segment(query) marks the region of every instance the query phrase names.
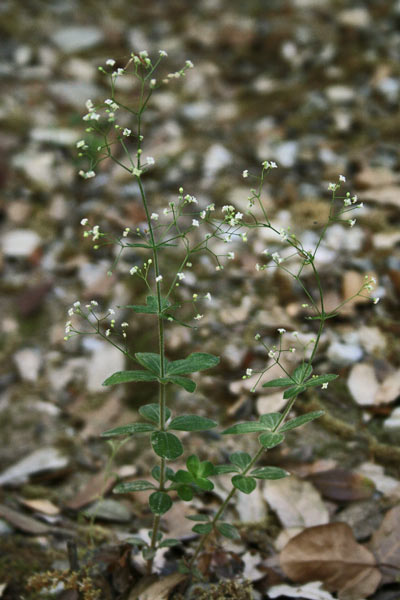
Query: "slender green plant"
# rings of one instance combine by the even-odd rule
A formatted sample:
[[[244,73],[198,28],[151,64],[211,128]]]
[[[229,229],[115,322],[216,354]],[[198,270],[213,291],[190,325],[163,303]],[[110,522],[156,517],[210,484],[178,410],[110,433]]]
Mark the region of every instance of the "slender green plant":
[[[85,180],[94,177],[101,161],[113,162],[133,178],[137,185],[145,215],[145,224],[132,228],[126,227],[119,237],[106,233],[83,217],[84,237],[91,238],[95,249],[109,245],[119,249],[109,274],[116,268],[124,250],[128,250],[135,263],[129,270],[129,275],[141,279],[147,291],[146,303],[118,307],[138,314],[150,315],[157,321],[158,341],[157,352],[131,352],[128,340],[129,322],[118,323],[114,309],[102,310],[94,299],[84,306],[77,300],[69,310],[65,339],[78,334],[98,335],[121,351],[134,368],[114,373],[103,382],[105,386],[127,383],[158,382],[158,402],[141,406],[138,411],[143,420],[111,429],[103,433],[103,437],[124,439],[142,433],[148,435],[158,462],[151,471],[152,481],[148,479],[119,483],[114,489],[115,494],[150,490],[149,507],[154,517],[148,541],[134,535],[130,542],[141,547],[150,573],[157,550],[177,544],[179,540],[164,538],[160,526],[162,516],[172,507],[174,493],[183,501],[191,501],[194,495],[215,488],[211,478],[232,472],[231,489],[215,515],[196,514],[187,517],[194,522],[193,531],[200,535],[197,547],[181,569],[196,572],[196,560],[213,532],[232,539],[240,538],[238,530],[223,519],[225,509],[237,491],[248,495],[256,488],[257,480],[273,480],[288,476],[289,472],[274,466],[256,466],[266,452],[284,441],[286,433],[321,416],[324,411],[316,411],[293,418],[289,418],[297,396],[309,388],[318,387],[325,389],[337,374],[313,374],[313,364],[326,322],[337,315],[341,308],[357,296],[369,296],[376,280],[367,276],[359,291],[330,311],[326,310],[322,283],[316,264],[316,256],[329,225],[338,222],[353,228],[355,221],[342,216],[362,206],[354,195],[339,196],[344,177],[328,185],[331,192],[330,212],[312,251],[306,248],[294,232],[275,227],[269,218],[262,196],[265,179],[270,170],[278,166],[272,161],[262,162],[260,174],[251,174],[246,169],[242,175],[256,182],[248,198],[248,209],[245,216],[230,204],[218,209],[213,203],[202,207],[195,197],[181,189],[160,215],[149,203],[143,184],[156,161],[151,157],[143,158],[144,114],[152,96],[157,89],[185,76],[194,65],[189,61],[178,71],[155,79],[167,52],[161,51],[155,62],[144,51],[131,56],[125,67],[116,68],[116,61],[110,59],[99,70],[110,80],[111,96],[98,106],[87,100],[87,139],[76,142],[79,155],[88,159],[88,169],[79,173]],[[205,252],[214,260],[216,270],[221,272],[226,261],[234,259],[234,251],[219,252],[221,246],[229,248],[231,242],[245,243],[252,231],[263,228],[270,229],[285,246],[284,253],[264,251],[264,263],[255,265],[258,272],[273,268],[281,269],[292,278],[305,294],[306,300],[302,307],[310,312],[306,318],[315,324],[315,335],[302,349],[297,366],[291,374],[281,359],[283,353],[296,351],[286,341],[284,328],[277,329],[278,342],[270,347],[259,333],[254,338],[266,351],[266,366],[259,371],[248,368],[243,378],[257,376],[252,392],[261,383],[266,373],[275,365],[281,366],[284,376],[261,384],[266,388],[281,387],[287,404],[283,411],[261,415],[259,419],[236,424],[222,431],[223,435],[258,434],[259,450],[252,456],[240,450],[231,454],[229,464],[216,465],[193,454],[186,459],[186,469],[174,470],[166,464],[181,457],[184,451],[181,441],[174,432],[210,430],[218,425],[213,419],[195,414],[173,415],[167,404],[166,387],[174,384],[193,394],[197,383],[188,375],[218,366],[219,357],[199,351],[179,360],[168,360],[165,347],[166,327],[171,323],[194,328],[203,316],[198,304],[211,301],[211,293],[180,294],[179,290],[198,253]],[[120,101],[119,78],[129,75],[136,79],[133,106]],[[187,322],[186,303],[193,307],[193,321]],[[168,253],[168,263],[161,260],[161,253]],[[314,283],[307,283],[310,273]]]

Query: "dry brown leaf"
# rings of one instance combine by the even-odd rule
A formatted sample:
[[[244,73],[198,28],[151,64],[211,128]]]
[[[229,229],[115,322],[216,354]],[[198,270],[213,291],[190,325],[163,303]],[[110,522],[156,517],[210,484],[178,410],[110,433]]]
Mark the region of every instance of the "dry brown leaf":
[[[381,574],[378,568],[373,554],[366,548],[355,541],[351,528],[346,523],[333,523],[309,528],[290,540],[280,555],[281,567],[291,580],[302,583],[319,580],[323,582],[325,587],[330,591],[337,591],[341,600],[358,600],[372,594],[377,588],[381,580]]]
[[[349,501],[364,500],[370,498],[373,494],[375,490],[375,486],[373,482],[365,476],[342,469],[336,468],[310,475],[308,478],[325,498],[335,501]]]
[[[277,514],[284,528],[301,527],[308,527],[316,525],[324,524],[329,522],[329,513],[327,508],[323,502],[318,491],[308,482],[300,480],[293,476],[292,477],[273,481],[268,481],[265,485],[264,492],[264,496],[267,502]]]
[[[22,500],[21,503],[25,506],[35,511],[48,515],[53,516],[58,515],[60,511],[58,507],[56,506],[50,501],[46,499],[33,499],[31,500]]]
[[[387,512],[379,529],[374,533],[368,547],[373,551],[381,570],[383,578],[383,583],[388,583],[396,581],[400,574],[400,504]]]
[[[0,517],[4,518],[7,521],[12,525],[18,529],[30,534],[37,535],[42,535],[48,533],[52,528],[30,517],[24,515],[4,505],[0,505]]]
[[[186,579],[186,575],[179,573],[174,573],[160,579],[154,580],[154,576],[141,580],[138,585],[131,590],[128,600],[168,600],[169,597],[174,588]]]
[[[116,481],[116,476],[110,476],[105,482],[105,476],[104,472],[101,472],[92,477],[87,483],[66,505],[69,508],[73,510],[79,510],[93,501],[99,498],[100,495],[108,492],[112,488]]]

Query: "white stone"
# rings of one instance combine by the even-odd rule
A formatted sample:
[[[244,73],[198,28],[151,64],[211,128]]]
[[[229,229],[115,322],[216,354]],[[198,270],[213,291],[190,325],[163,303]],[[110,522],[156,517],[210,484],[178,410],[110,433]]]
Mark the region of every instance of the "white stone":
[[[326,88],[326,93],[329,100],[334,103],[346,103],[350,102],[355,99],[355,94],[354,90],[350,87],[345,86],[341,85],[333,85]]]
[[[373,367],[370,364],[360,363],[353,366],[350,373],[347,384],[354,399],[359,405],[373,405],[375,402],[376,396],[379,386]]]
[[[16,364],[18,371],[20,375],[23,380],[32,382],[37,380],[38,376],[42,363],[42,358],[41,354],[39,350],[34,348],[23,348],[14,353],[14,360]]]
[[[52,34],[52,40],[63,52],[70,53],[78,52],[95,46],[104,38],[101,30],[96,27],[90,26],[71,26],[67,27],[64,27]]]
[[[384,429],[391,431],[394,430],[400,430],[400,407],[396,407],[393,411],[390,417],[383,422]]]
[[[232,163],[232,155],[223,145],[216,143],[211,146],[207,151],[204,160],[204,173],[207,178],[212,178],[221,170]]]
[[[107,343],[96,339],[92,339],[92,355],[88,361],[87,384],[88,391],[92,393],[105,392],[110,389],[102,385],[103,381],[116,372],[123,370],[125,365],[125,357],[119,350]]]
[[[346,344],[335,341],[330,346],[327,353],[328,357],[331,361],[337,365],[345,366],[359,361],[363,357],[363,352],[360,346],[355,344]]]
[[[41,238],[36,232],[28,229],[16,229],[5,233],[1,243],[4,256],[16,258],[29,256],[41,245]]]

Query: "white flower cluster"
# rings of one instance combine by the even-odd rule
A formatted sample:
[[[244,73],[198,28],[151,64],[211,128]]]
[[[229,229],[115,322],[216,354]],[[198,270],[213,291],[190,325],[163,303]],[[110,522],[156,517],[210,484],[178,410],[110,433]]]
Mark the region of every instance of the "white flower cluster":
[[[235,207],[231,205],[224,205],[222,208],[222,212],[225,213],[224,222],[229,224],[231,227],[242,224],[241,223],[243,218],[243,214],[235,209]]]

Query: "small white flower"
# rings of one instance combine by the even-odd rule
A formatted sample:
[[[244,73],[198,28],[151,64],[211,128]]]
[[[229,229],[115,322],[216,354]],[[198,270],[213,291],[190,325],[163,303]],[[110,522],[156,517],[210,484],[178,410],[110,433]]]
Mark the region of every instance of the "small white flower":
[[[128,227],[126,228],[125,228],[122,235],[124,236],[122,237],[127,237],[130,231],[130,228]]]
[[[112,105],[113,104],[113,100],[111,99],[106,99],[104,102],[104,104],[108,105]]]
[[[256,263],[255,268],[257,272],[258,270],[258,273],[261,269],[260,265],[257,263]]]
[[[155,159],[152,157],[150,156],[146,158],[146,161],[148,165],[154,165],[155,163]]]
[[[195,320],[199,320],[203,318],[205,316],[201,314],[197,314],[194,318]]]
[[[88,222],[88,218],[83,218],[80,222],[80,223],[82,226],[86,226]]]
[[[355,223],[356,223],[356,219],[351,219],[349,220],[348,221],[348,222],[350,226],[350,227],[354,227]]]
[[[107,59],[106,64],[108,66],[114,67],[113,66],[115,65],[116,61],[113,59]]]
[[[274,358],[276,354],[276,351],[272,350],[271,349],[268,353],[268,357],[270,358]]]
[[[351,206],[351,199],[349,198],[345,198],[343,202],[344,202],[344,206],[346,207]]]
[[[322,384],[321,389],[325,390],[326,389],[328,388],[328,383],[330,382],[326,382]]]
[[[204,298],[208,300],[209,301],[211,301],[212,298],[210,292],[209,292],[205,294]]]
[[[189,68],[193,68],[194,66],[193,62],[189,60],[186,60],[185,63],[186,67]]]
[[[234,260],[235,256],[234,252],[229,252],[227,256],[228,256],[228,260]]]
[[[205,210],[200,213],[200,217],[201,219],[205,219],[206,217],[206,212]]]
[[[111,330],[109,329],[107,329],[105,333],[106,337],[109,337],[111,333]]]
[[[271,255],[271,256],[275,263],[278,264],[282,263],[283,261],[283,260],[280,256],[278,252],[276,252]]]
[[[160,57],[166,57],[168,56],[167,52],[163,50],[159,50],[159,53]]]
[[[261,336],[258,332],[254,337],[254,338],[256,341],[260,340]]]
[[[126,322],[122,322],[124,323],[121,323],[121,328],[125,328],[129,326],[130,325]]]
[[[129,128],[124,128],[123,133],[124,136],[130,136],[132,132],[131,131]]]
[[[162,281],[163,278],[162,275],[158,275],[155,279],[155,280],[157,283]]]
[[[151,215],[150,219],[153,220],[157,221],[159,218],[159,217],[158,213],[153,212]]]
[[[113,308],[109,308],[108,311],[109,315],[113,315],[115,314],[115,310]]]
[[[339,175],[339,181],[342,182],[346,182],[346,177],[342,175]]]
[[[157,80],[154,78],[150,80],[150,87],[153,88],[156,86]]]
[[[98,306],[98,302],[95,300],[91,300],[90,304],[93,306]]]
[[[183,280],[185,278],[185,274],[183,272],[179,272],[178,271],[177,276],[179,280]]]
[[[278,330],[276,331],[280,332],[278,333],[282,335],[287,332],[286,331],[284,328],[278,328]]]
[[[243,178],[247,178],[249,174],[249,172],[247,169],[243,171],[242,174]]]
[[[331,183],[328,184],[328,190],[331,191],[336,191],[337,187],[337,184],[331,182]]]
[[[75,301],[73,304],[73,305],[75,308],[79,308],[81,303],[79,302],[81,301]]]
[[[83,140],[81,140],[77,142],[76,145],[77,148],[81,148],[85,146],[85,141]]]
[[[253,371],[253,369],[251,368],[247,368],[246,371],[246,376],[250,377],[252,375]]]
[[[243,218],[243,214],[241,212],[237,212],[235,215],[235,219],[237,220],[241,220]]]
[[[378,304],[378,303],[380,300],[380,298],[378,297],[373,298],[372,300],[374,304]]]
[[[199,227],[199,221],[195,219],[193,219],[192,222],[192,226],[197,227]]]
[[[72,308],[68,309],[68,314],[69,316],[73,316],[74,314],[74,310],[75,309]]]

